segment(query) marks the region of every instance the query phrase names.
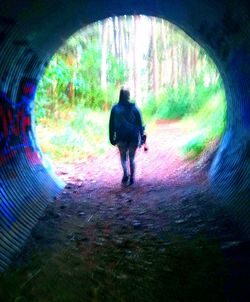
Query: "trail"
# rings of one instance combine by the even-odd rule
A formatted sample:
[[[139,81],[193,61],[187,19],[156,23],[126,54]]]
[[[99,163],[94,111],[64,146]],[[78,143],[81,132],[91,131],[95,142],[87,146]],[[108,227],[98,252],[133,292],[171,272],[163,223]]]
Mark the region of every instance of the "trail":
[[[81,223],[86,222],[83,227],[95,230],[96,222],[104,224],[116,237],[116,231],[123,226],[130,226],[135,229],[136,233],[150,232],[157,235],[162,231],[183,235],[187,238],[193,238],[200,233],[205,233],[211,237],[220,237],[221,242],[233,240],[235,233],[234,229],[228,230],[228,217],[216,204],[216,200],[209,190],[207,171],[202,165],[185,160],[180,153],[180,147],[187,138],[187,134],[179,122],[169,122],[165,121],[156,125],[148,134],[148,145],[149,149],[146,153],[141,147],[136,154],[136,171],[135,184],[131,186],[125,186],[121,185],[122,172],[120,164],[118,149],[113,146],[108,153],[96,158],[90,158],[88,162],[70,164],[57,165],[57,173],[67,184],[62,196],[53,204],[56,208],[64,203],[68,208],[66,214],[71,209],[72,218],[64,220],[64,212],[60,211],[62,223],[70,224],[71,219],[77,215],[81,215]]]
[[[138,149],[136,156],[136,181],[139,186],[151,185],[156,186],[160,183],[182,182],[186,183],[192,181],[193,173],[189,172],[196,166],[183,159],[180,154],[180,147],[187,138],[187,134],[179,122],[172,122],[164,121],[156,125],[148,134],[147,144],[149,148],[148,152],[143,151],[143,148]],[[98,183],[101,190],[105,186],[119,187],[121,179],[122,173],[119,160],[118,148],[111,147],[108,153],[96,158],[90,158],[88,162],[77,163],[70,165],[57,165],[57,174],[67,182],[71,181],[75,182],[77,179],[85,185],[89,185],[89,183]]]
[[[225,286],[228,296],[237,295],[237,300],[224,300],[224,294],[219,293],[220,284],[218,274],[213,271],[206,271],[213,259],[207,258],[206,245],[200,250],[200,243],[194,243],[192,254],[197,254],[201,268],[188,268],[193,258],[182,264],[184,273],[172,268],[178,278],[183,274],[195,284],[187,285],[189,294],[196,290],[197,285],[191,276],[193,273],[205,278],[203,284],[204,302],[213,291],[214,301],[245,301],[238,299],[238,293],[247,287],[247,275],[242,264],[237,262],[239,249],[235,256],[231,257],[237,248],[242,249],[238,230],[226,213],[218,206],[216,198],[210,191],[205,162],[190,162],[183,159],[179,153],[180,147],[188,136],[178,122],[167,122],[159,124],[148,132],[148,151],[138,150],[136,157],[136,173],[135,184],[131,186],[121,186],[122,174],[117,147],[110,148],[109,152],[97,158],[91,158],[86,162],[80,162],[72,164],[61,164],[56,166],[56,172],[67,184],[61,195],[50,204],[35,228],[21,254],[14,264],[22,267],[29,264],[32,254],[46,272],[50,270],[45,263],[50,263],[49,267],[56,267],[66,275],[71,271],[72,282],[78,282],[79,276],[74,278],[74,271],[82,267],[92,274],[102,266],[105,273],[112,271],[112,281],[119,279],[119,294],[127,285],[125,275],[136,284],[134,273],[128,272],[126,268],[139,263],[144,277],[142,281],[145,287],[148,281],[159,277],[150,277],[150,268],[156,259],[162,259],[154,249],[147,257],[152,260],[140,265],[140,252],[150,245],[157,247],[159,243],[169,247],[168,253],[174,250],[180,256],[178,263],[190,253],[178,246],[178,240],[194,242],[198,238],[204,238],[205,242],[215,241],[227,261],[238,268],[239,274],[235,277],[232,272]],[[161,301],[160,298],[146,298],[146,294],[135,299],[127,291],[121,300],[99,296],[77,300],[73,301],[135,301]],[[116,296],[117,287],[111,288],[105,281],[109,275],[95,278],[89,286],[95,291],[100,288],[112,296],[112,290]],[[178,297],[177,291],[170,301],[189,301]],[[157,283],[161,288],[160,292],[167,290],[162,280]],[[211,276],[211,287],[206,287],[207,276]],[[126,254],[136,253],[136,262]],[[44,276],[41,280],[37,277],[40,283],[49,281]],[[59,255],[63,252],[65,257],[60,261]],[[175,262],[175,255],[168,265]],[[66,250],[70,258],[65,258]],[[193,298],[190,301],[202,301]],[[138,289],[133,289],[136,295]],[[124,268],[120,272],[122,263]],[[186,286],[180,285],[182,290]],[[76,268],[74,262],[78,263]]]

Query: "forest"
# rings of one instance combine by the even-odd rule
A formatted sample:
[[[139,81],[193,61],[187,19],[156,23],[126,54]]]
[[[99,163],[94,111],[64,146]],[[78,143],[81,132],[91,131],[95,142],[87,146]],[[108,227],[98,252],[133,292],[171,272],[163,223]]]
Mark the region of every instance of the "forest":
[[[226,115],[226,108],[225,95],[222,81],[216,66],[205,51],[185,33],[174,25],[162,19],[139,15],[131,16],[114,17],[99,21],[80,30],[68,39],[53,57],[40,82],[38,88],[35,105],[37,132],[42,150],[55,160],[74,161],[86,159],[91,155],[97,155],[110,147],[108,141],[108,123],[110,108],[118,101],[119,91],[122,86],[129,87],[132,101],[141,109],[146,129],[153,127],[158,120],[180,120],[183,128],[189,128],[190,136],[180,150],[183,156],[191,159],[196,158],[202,153],[211,142],[218,142],[224,130]]]

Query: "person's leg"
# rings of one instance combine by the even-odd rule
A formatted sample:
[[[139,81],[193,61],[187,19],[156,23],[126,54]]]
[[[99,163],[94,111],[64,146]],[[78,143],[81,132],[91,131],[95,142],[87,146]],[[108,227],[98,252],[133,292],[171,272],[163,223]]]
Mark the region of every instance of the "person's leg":
[[[138,144],[133,142],[129,144],[129,154],[130,170],[130,184],[132,185],[134,183],[135,167],[135,156],[136,150],[138,146]]]
[[[122,182],[123,183],[125,184],[128,180],[127,162],[127,153],[128,149],[127,147],[127,143],[123,142],[118,142],[117,145],[119,150],[121,162],[122,167],[123,171],[123,175]]]

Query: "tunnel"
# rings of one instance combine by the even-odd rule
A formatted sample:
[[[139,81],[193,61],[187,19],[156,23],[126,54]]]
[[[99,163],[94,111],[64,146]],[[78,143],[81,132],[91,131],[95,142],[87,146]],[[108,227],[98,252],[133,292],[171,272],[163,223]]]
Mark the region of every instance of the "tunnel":
[[[248,241],[250,237],[250,206],[249,202],[250,184],[250,20],[250,8],[247,0],[238,1],[234,0],[209,1],[179,0],[174,1],[166,0],[111,0],[107,1],[95,0],[42,0],[32,1],[2,0],[0,6],[0,113],[1,117],[0,128],[0,271],[4,271],[10,263],[12,258],[21,248],[46,207],[63,189],[64,184],[54,173],[52,168],[43,155],[36,138],[34,114],[34,101],[37,87],[45,69],[54,53],[73,33],[87,25],[111,16],[133,15],[140,14],[163,18],[179,27],[206,50],[217,66],[223,80],[228,108],[226,129],[209,172],[209,179],[211,188],[221,206],[225,208],[241,229],[242,235]]]

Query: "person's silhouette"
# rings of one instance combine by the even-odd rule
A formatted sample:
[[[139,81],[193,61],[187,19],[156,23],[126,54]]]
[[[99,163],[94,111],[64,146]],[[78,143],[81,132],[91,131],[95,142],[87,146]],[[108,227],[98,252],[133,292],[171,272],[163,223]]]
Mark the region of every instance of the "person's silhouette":
[[[129,101],[130,97],[130,94],[128,90],[122,88],[120,91],[119,102],[112,107],[110,116],[109,125],[109,137],[111,145],[117,145],[120,153],[121,163],[123,171],[122,183],[125,184],[129,183],[131,186],[134,182],[135,170],[135,155],[137,147],[143,145],[144,133],[144,128],[143,128],[141,115],[139,110],[134,104]],[[127,167],[127,158],[129,158],[130,175],[129,175]]]

